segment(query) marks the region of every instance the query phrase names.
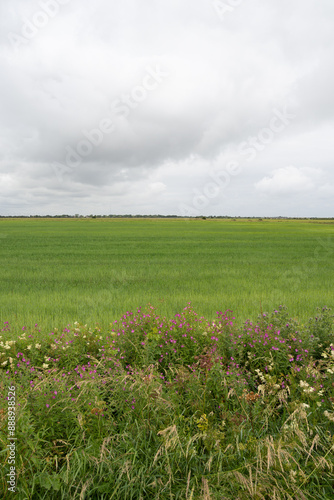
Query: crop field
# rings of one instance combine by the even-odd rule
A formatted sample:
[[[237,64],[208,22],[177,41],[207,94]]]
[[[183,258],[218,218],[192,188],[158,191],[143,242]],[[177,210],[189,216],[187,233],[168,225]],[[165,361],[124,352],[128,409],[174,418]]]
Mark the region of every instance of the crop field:
[[[163,315],[173,316],[189,302],[201,314],[213,319],[217,310],[232,309],[239,322],[258,315],[261,310],[270,311],[282,304],[296,317],[304,321],[315,312],[316,307],[334,306],[334,223],[321,221],[227,219],[223,220],[141,219],[4,219],[0,220],[0,261],[1,271],[0,294],[0,320],[23,326],[38,324],[44,328],[61,327],[75,321],[104,326],[117,319],[127,310],[135,310],[150,303]]]
[[[14,492],[19,500],[184,500],[332,500],[334,487],[334,388],[333,239],[334,225],[326,221],[210,220],[130,220],[94,219],[1,219],[1,260],[0,411],[0,498],[7,498]]]

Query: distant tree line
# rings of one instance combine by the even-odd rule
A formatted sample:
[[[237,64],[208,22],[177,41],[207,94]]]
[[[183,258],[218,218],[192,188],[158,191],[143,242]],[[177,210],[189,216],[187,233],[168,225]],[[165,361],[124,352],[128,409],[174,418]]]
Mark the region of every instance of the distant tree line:
[[[262,221],[263,220],[275,220],[279,219],[284,220],[334,220],[334,217],[288,217],[278,216],[274,217],[242,216],[232,216],[226,215],[218,216],[214,215],[206,216],[202,215],[190,217],[192,216],[165,215],[157,214],[149,215],[135,214],[137,215],[129,214],[124,214],[94,215],[96,214],[84,215],[77,214],[73,215],[64,214],[60,215],[0,215],[0,218],[91,218],[95,219],[98,218],[148,218],[146,219],[155,218],[166,218],[189,219],[201,219],[205,220],[210,219],[245,219]]]

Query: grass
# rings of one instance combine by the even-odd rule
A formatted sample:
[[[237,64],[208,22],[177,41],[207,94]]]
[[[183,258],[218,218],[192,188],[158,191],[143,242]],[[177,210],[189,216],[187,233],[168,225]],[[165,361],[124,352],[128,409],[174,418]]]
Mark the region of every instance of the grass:
[[[106,331],[77,323],[60,331],[22,328],[20,333],[8,323],[2,326],[0,344],[0,387],[2,394],[15,393],[16,411],[13,410],[13,396],[0,400],[0,455],[3,465],[0,472],[0,493],[2,498],[11,498],[7,482],[10,464],[15,463],[15,494],[18,499],[165,500],[295,500],[332,499],[334,491],[334,409],[333,385],[334,363],[334,317],[330,309],[324,307],[303,326],[291,318],[283,306],[269,314],[264,312],[256,319],[237,327],[231,311],[218,312],[214,321],[199,316],[189,305],[170,319],[158,315],[152,306],[132,312],[128,311]],[[7,446],[10,433],[16,437],[13,460]]]
[[[334,497],[334,404],[333,391],[334,357],[333,291],[334,274],[333,243],[334,224],[317,221],[200,220],[38,219],[0,219],[1,284],[0,289],[0,391],[2,395],[0,408],[0,497],[11,498],[7,483],[12,454],[8,447],[10,432],[15,434],[15,496],[20,500],[50,499],[133,500],[326,500]],[[14,391],[16,412],[6,395]]]
[[[334,259],[334,224],[324,224],[320,221],[222,220],[170,220],[148,219],[141,220],[105,219],[0,219],[0,256],[1,276],[0,299],[0,322],[9,321],[18,328],[24,325],[32,327],[36,322],[46,330],[72,323],[76,320],[105,328],[126,310],[134,310],[143,304],[153,303],[162,315],[172,316],[183,307],[185,298],[190,301],[199,313],[213,319],[217,307],[221,309],[232,308],[240,324],[262,308],[266,311],[285,303],[301,321],[306,321],[316,308],[324,305],[333,306]]]

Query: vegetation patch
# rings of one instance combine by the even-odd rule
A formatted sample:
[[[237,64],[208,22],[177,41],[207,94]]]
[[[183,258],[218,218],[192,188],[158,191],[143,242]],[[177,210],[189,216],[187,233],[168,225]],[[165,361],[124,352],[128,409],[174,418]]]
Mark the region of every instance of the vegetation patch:
[[[259,311],[261,303],[263,310],[271,310],[278,304],[284,304],[302,321],[307,321],[317,308],[325,304],[333,308],[334,258],[334,226],[314,220],[222,219],[110,219],[106,218],[72,219],[0,219],[0,266],[1,276],[0,299],[0,324],[8,320],[18,329],[25,325],[32,327],[37,322],[45,332],[77,321],[93,325],[98,322],[103,330],[127,310],[137,310],[140,305],[153,303],[161,316],[172,317],[184,307],[185,300],[190,301],[198,313],[213,320],[217,307],[233,309],[239,326]]]
[[[181,312],[169,318],[159,315],[151,304],[134,312],[128,311],[106,329],[77,323],[58,330],[44,331],[37,324],[31,329],[24,327],[19,331],[7,322],[3,323],[0,340],[0,392],[6,396],[9,387],[16,388],[16,463],[17,497],[33,499],[187,499],[276,500],[332,499],[334,494],[334,335],[333,313],[326,307],[318,310],[316,316],[303,324],[289,317],[286,307],[281,306],[270,313],[261,313],[256,320],[238,325],[231,311],[218,312],[213,322],[197,314],[189,303]],[[8,400],[3,396],[0,411],[0,453],[3,466],[0,473],[0,493],[2,498],[9,498],[7,476],[9,471],[8,426]]]

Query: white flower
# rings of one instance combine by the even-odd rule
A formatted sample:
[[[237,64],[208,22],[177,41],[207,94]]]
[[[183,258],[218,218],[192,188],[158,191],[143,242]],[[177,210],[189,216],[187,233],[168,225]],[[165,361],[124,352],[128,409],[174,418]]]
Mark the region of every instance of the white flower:
[[[28,345],[27,348],[29,351],[31,349],[32,345]]]
[[[36,343],[35,346],[36,349],[40,349],[41,348],[41,344]]]
[[[46,369],[47,367],[48,369],[49,365],[45,363],[43,363],[42,367]]]
[[[309,384],[307,382],[300,380],[300,387],[309,387]]]
[[[310,406],[308,404],[304,403],[303,402],[301,406],[304,408],[309,408]]]
[[[7,360],[0,365],[5,366],[6,366],[8,362]]]
[[[292,470],[290,470],[290,478],[293,483],[296,483],[296,479],[295,478],[297,474],[296,471]]]
[[[331,413],[326,410],[324,413],[324,414],[330,421],[334,422],[334,413]]]

